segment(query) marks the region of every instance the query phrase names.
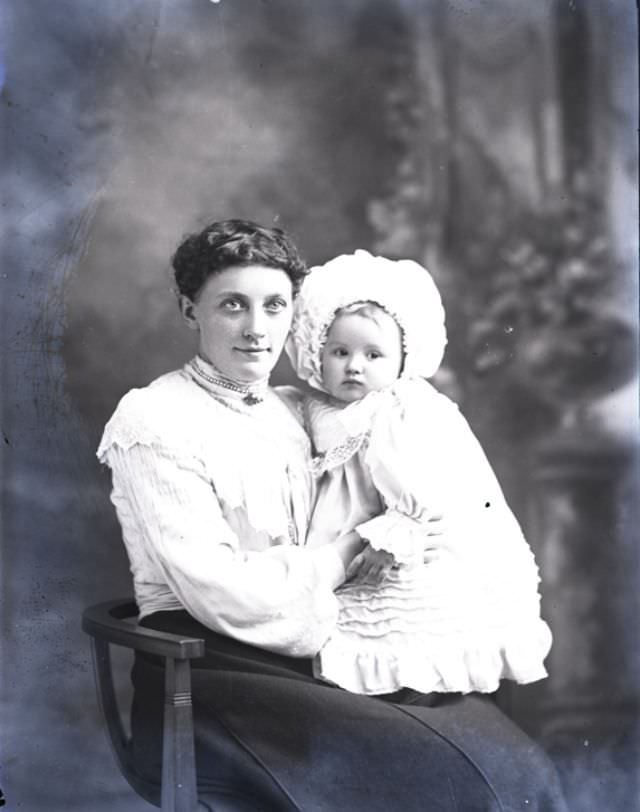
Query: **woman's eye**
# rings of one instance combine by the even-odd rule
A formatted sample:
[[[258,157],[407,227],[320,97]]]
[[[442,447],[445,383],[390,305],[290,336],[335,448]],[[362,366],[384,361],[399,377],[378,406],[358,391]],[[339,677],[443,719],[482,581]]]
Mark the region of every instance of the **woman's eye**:
[[[242,309],[242,304],[239,300],[233,299],[228,299],[221,302],[221,307],[227,311],[236,312]]]
[[[268,312],[275,313],[279,313],[287,307],[287,302],[282,299],[276,299],[270,301],[265,304],[265,308]]]

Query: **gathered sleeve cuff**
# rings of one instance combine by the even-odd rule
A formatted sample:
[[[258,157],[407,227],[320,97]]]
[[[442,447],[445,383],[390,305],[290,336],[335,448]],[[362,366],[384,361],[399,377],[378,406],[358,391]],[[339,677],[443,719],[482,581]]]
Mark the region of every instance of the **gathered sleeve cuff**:
[[[428,537],[424,527],[418,518],[414,518],[396,509],[388,509],[383,513],[356,526],[355,530],[362,539],[367,541],[373,549],[384,551],[393,555],[396,565],[414,565],[422,563],[424,552]]]
[[[329,548],[310,550],[282,543],[262,551],[243,551],[239,540],[224,517],[213,483],[209,479],[202,463],[188,455],[181,457],[157,443],[120,444],[113,442],[101,448],[101,459],[112,468],[114,488],[112,498],[119,513],[126,512],[130,522],[135,522],[136,544],[140,544],[180,603],[194,617],[213,630],[253,645],[286,655],[305,657],[314,655],[327,639],[336,621],[338,606],[332,590],[344,580],[344,567],[336,551]]]

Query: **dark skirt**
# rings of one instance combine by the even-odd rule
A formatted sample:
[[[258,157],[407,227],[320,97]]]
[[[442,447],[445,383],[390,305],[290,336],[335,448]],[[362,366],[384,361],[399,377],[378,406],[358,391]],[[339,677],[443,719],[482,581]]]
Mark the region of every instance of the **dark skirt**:
[[[206,640],[206,656],[192,664],[192,688],[199,797],[214,809],[250,812],[460,812],[566,812],[554,769],[539,747],[502,714],[490,698],[478,695],[422,694],[407,690],[383,698],[355,695],[312,678],[311,661],[280,656],[211,632],[183,611],[157,613],[143,620],[143,626]],[[160,781],[164,678],[161,660],[148,655],[137,655],[132,675],[135,692],[132,713],[134,756],[138,772],[149,780]]]

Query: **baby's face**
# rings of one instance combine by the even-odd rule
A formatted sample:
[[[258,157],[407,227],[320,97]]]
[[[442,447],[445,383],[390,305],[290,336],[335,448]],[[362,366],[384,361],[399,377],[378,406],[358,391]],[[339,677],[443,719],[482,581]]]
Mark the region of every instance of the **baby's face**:
[[[338,315],[331,324],[321,356],[323,383],[327,392],[340,401],[348,403],[361,399],[370,392],[379,390],[393,383],[399,376],[402,363],[402,340],[400,328],[393,318],[381,309],[372,317],[355,313]]]

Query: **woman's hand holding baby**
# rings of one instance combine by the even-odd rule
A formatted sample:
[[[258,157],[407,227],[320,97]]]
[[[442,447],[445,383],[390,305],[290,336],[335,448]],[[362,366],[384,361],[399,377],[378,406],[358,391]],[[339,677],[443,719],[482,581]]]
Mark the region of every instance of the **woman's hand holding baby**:
[[[356,531],[352,531],[339,537],[334,543],[335,548],[342,561],[346,573],[347,573],[355,557],[362,551],[364,544],[363,540]]]
[[[364,548],[351,562],[347,569],[346,574],[347,581],[354,583],[364,583],[375,586],[380,584],[385,578],[394,565],[395,560],[393,555],[383,550],[374,550],[368,543]]]

